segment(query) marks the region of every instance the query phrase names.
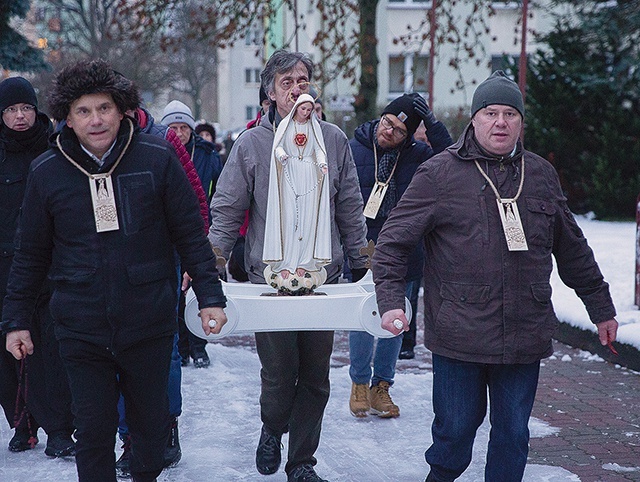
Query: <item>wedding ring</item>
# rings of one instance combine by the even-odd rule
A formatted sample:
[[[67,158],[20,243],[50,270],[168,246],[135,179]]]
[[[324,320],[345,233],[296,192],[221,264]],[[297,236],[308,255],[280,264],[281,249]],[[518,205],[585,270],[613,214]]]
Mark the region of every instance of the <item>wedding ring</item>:
[[[214,328],[215,328],[217,324],[216,320],[212,319],[211,318],[208,322],[208,326],[213,329]]]
[[[395,328],[400,330],[403,329],[404,326],[402,321],[399,319],[395,319],[393,322],[393,324]]]

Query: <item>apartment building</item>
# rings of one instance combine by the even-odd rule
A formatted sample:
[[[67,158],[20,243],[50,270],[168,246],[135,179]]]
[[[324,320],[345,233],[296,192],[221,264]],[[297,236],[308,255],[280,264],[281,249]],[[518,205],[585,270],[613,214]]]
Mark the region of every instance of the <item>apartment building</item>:
[[[298,0],[296,6],[298,17],[305,17],[296,23],[292,11],[284,12],[273,24],[255,26],[247,32],[244,42],[238,42],[233,48],[221,50],[219,54],[218,118],[221,125],[233,129],[241,126],[256,115],[258,104],[259,73],[269,52],[262,43],[264,28],[268,30],[269,38],[278,46],[289,40],[292,48],[308,52],[316,62],[320,61],[320,50],[311,44],[316,32],[323,28],[322,20],[310,0]],[[437,112],[469,107],[474,87],[494,70],[501,68],[505,56],[518,60],[521,51],[522,25],[522,2],[514,1],[491,2],[496,14],[486,19],[489,33],[480,35],[474,45],[475,58],[469,59],[460,54],[459,72],[450,65],[450,60],[456,57],[456,45],[452,43],[435,44],[433,99],[433,106]],[[397,41],[411,31],[420,32],[420,25],[424,23],[432,6],[432,0],[380,0],[377,10],[378,93],[376,103],[381,107],[404,92],[417,91],[427,96],[430,55],[430,39],[401,42]],[[338,78],[318,87],[330,119],[339,125],[351,116],[351,102],[356,89],[348,80]],[[527,53],[538,48],[531,32],[545,32],[552,26],[552,20],[546,9],[547,1],[529,2],[529,16],[527,20]],[[469,14],[471,6],[468,2],[458,2],[451,16],[461,25]],[[355,27],[356,18],[347,19],[346,29]],[[447,18],[436,11],[436,21],[445,22]],[[465,39],[470,43],[475,40],[470,36]],[[461,78],[465,85],[458,85]]]

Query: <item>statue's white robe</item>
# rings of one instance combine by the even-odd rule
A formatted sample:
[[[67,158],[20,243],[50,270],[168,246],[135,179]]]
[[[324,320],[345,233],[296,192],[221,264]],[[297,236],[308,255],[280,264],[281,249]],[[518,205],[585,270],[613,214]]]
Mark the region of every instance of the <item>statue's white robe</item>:
[[[329,175],[322,172],[322,167],[327,165],[325,144],[319,123],[313,112],[308,123],[295,125],[293,116],[300,104],[314,99],[307,94],[303,94],[298,99],[290,113],[280,123],[275,135],[271,156],[268,201],[263,252],[263,261],[270,266],[273,272],[278,273],[285,269],[293,273],[298,267],[310,271],[319,271],[321,267],[331,262],[331,233],[329,191]],[[307,144],[302,147],[297,146],[294,141],[296,130],[307,134]],[[285,153],[289,156],[283,163],[279,158]]]

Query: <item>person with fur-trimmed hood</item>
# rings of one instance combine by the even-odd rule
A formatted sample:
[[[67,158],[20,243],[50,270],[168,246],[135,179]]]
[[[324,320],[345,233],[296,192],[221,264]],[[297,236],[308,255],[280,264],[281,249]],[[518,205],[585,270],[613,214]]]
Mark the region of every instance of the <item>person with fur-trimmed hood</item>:
[[[170,358],[176,329],[175,316],[178,279],[175,268],[175,251],[193,279],[205,333],[218,333],[226,322],[225,303],[213,253],[204,234],[197,199],[171,145],[159,138],[139,132],[133,120],[125,116],[131,93],[105,60],[84,61],[69,66],[56,75],[49,98],[50,112],[56,120],[66,120],[66,124],[52,139],[52,148],[37,158],[30,169],[4,308],[2,327],[7,334],[7,349],[19,360],[34,351],[30,335],[30,316],[38,293],[47,275],[52,282],[51,312],[63,362],[70,384],[76,428],[76,461],[79,481],[116,481],[114,449],[118,419],[117,404],[119,393],[124,393],[128,424],[132,438],[131,473],[134,481],[154,481],[162,469],[170,424],[167,391]]]

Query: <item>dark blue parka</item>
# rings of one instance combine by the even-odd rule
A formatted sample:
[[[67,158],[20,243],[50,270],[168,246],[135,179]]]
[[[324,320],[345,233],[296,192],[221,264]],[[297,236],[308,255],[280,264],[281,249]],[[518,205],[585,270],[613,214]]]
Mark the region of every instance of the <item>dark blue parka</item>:
[[[49,309],[55,321],[57,337],[84,340],[117,351],[144,339],[171,334],[176,331],[177,278],[175,268],[175,250],[180,256],[182,265],[191,274],[200,307],[226,306],[215,264],[215,257],[205,236],[196,196],[170,144],[154,136],[135,132],[132,121],[125,118],[120,127],[114,148],[100,169],[82,149],[73,130],[64,126],[59,134],[62,151],[90,173],[108,172],[123,152],[123,156],[112,175],[119,227],[116,231],[96,232],[88,177],[70,162],[57,147],[46,151],[31,164],[3,315],[3,331],[28,329],[35,296],[48,273],[54,287]]]
[[[222,163],[214,145],[192,132],[190,140],[185,146],[192,159],[206,195],[208,202],[210,202],[213,195],[218,178],[222,170]]]
[[[394,174],[398,201],[411,181],[416,170],[421,163],[450,146],[453,142],[444,124],[438,121],[428,129],[427,135],[433,148],[424,142],[416,141],[413,137],[405,143],[401,150]],[[357,170],[363,199],[366,204],[375,183],[374,138],[379,119],[364,123],[356,129],[354,137],[350,140],[350,144]],[[421,278],[424,258],[422,246],[417,246],[409,260],[406,280],[411,281]],[[377,242],[378,235],[387,218],[379,215],[374,219],[367,218],[367,239]],[[378,159],[382,157],[382,152],[378,151]]]

